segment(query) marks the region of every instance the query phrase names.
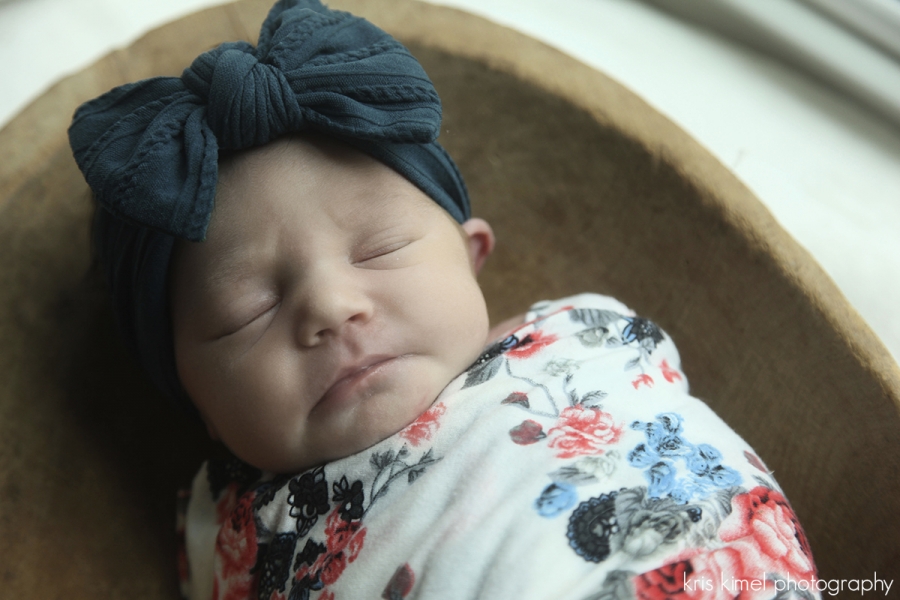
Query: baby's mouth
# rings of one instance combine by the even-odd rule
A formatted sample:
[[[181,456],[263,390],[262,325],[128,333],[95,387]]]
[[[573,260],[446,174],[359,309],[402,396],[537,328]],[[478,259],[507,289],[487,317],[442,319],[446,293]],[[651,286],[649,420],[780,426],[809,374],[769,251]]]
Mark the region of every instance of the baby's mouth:
[[[340,369],[331,379],[331,383],[319,400],[314,408],[342,405],[353,396],[354,392],[367,385],[373,376],[384,371],[405,356],[375,355],[355,362]]]

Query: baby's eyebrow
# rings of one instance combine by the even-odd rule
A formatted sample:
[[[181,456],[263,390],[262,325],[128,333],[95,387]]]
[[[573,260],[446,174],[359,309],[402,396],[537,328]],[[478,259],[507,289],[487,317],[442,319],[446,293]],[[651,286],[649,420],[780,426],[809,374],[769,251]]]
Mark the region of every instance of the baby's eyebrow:
[[[255,269],[251,266],[251,262],[245,259],[245,249],[238,246],[229,248],[221,253],[213,263],[205,278],[208,286],[215,289],[231,287],[255,273]]]
[[[357,215],[365,220],[369,220],[373,217],[382,216],[388,211],[401,217],[408,216],[411,210],[417,214],[430,209],[431,199],[424,198],[412,203],[405,202],[413,193],[408,190],[402,190],[390,189],[388,190],[375,190],[367,197],[367,201],[355,211]]]

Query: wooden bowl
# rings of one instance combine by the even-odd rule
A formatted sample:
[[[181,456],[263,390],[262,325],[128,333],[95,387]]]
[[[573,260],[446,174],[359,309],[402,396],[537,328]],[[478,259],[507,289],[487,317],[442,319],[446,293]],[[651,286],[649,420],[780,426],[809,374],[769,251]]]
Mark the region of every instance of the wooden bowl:
[[[701,146],[617,82],[540,43],[469,14],[409,0],[339,0],[332,4],[368,18],[408,44],[433,78],[445,104],[442,140],[465,174],[477,214],[493,223],[500,243],[481,278],[494,319],[510,316],[537,300],[588,290],[614,295],[665,328],[678,343],[693,390],[750,442],[773,470],[804,524],[823,579],[900,575],[900,373],[888,353],[815,262],[778,225],[753,195]],[[0,563],[0,587],[7,598],[175,598],[174,489],[188,480],[209,448],[202,432],[155,393],[118,341],[101,284],[89,273],[89,192],[70,154],[65,131],[76,106],[114,86],[153,75],[177,75],[198,54],[226,40],[254,39],[271,0],[245,0],[181,18],[55,85],[0,132]]]

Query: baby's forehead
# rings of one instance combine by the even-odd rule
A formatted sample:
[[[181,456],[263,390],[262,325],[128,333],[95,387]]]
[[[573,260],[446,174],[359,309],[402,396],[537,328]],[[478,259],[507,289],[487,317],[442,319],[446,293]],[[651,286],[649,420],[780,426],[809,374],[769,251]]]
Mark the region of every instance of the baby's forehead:
[[[312,220],[321,213],[326,213],[347,224],[384,226],[385,222],[400,224],[415,221],[430,212],[438,212],[453,220],[450,214],[404,177],[383,163],[352,147],[326,137],[305,135],[287,137],[256,148],[227,156],[220,160],[217,194],[210,227],[211,237],[224,227],[218,223],[226,219],[233,221],[228,228],[241,229],[240,225],[251,220],[267,220],[275,224],[290,211]]]
[[[306,133],[284,136],[266,144],[239,151],[222,154],[218,162],[217,194],[233,186],[236,181],[268,181],[282,177],[293,171],[302,171],[308,173],[371,170],[374,166],[370,157],[348,145],[326,136]]]

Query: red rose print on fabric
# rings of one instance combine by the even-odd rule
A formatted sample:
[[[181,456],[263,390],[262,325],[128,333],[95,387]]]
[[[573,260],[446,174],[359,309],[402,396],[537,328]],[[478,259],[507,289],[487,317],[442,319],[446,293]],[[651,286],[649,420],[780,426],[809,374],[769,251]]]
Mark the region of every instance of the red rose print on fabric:
[[[220,525],[230,518],[236,507],[238,502],[238,483],[231,482],[227,487],[220,495],[216,502],[215,511],[216,509],[216,524]]]
[[[325,586],[332,585],[338,580],[348,565],[356,560],[364,544],[366,530],[360,520],[346,520],[341,517],[341,507],[337,507],[329,513],[326,522],[326,533],[325,551],[319,555],[311,566],[303,565],[295,574],[295,579],[299,581],[306,579],[317,579]],[[326,598],[325,593],[332,593],[325,589],[319,598]]]
[[[748,462],[751,465],[764,473],[769,474],[771,472],[762,461],[760,458],[751,452],[745,450],[744,455]]]
[[[323,562],[321,577],[322,582],[327,586],[337,581],[348,564],[354,562],[363,546],[366,532],[360,520],[346,521],[341,518],[339,508],[331,512],[326,522],[326,553],[320,558]]]
[[[255,521],[253,515],[252,504],[255,494],[247,492],[235,501],[237,485],[231,484],[217,506],[217,515],[221,516],[224,512],[223,508],[234,505],[220,530],[216,540],[214,561],[215,575],[213,600],[242,600],[255,595],[259,576],[250,572],[256,563],[258,550]]]
[[[725,542],[730,542],[739,547],[746,558],[754,560],[756,570],[779,573],[797,580],[815,581],[816,573],[808,541],[795,514],[784,496],[777,491],[759,485],[745,494],[739,494],[732,499],[732,513],[721,523],[718,536]]]
[[[571,458],[584,455],[597,455],[603,453],[603,447],[617,442],[621,435],[623,428],[622,424],[616,425],[612,416],[598,409],[579,405],[563,409],[556,425],[547,432],[550,447],[556,449],[558,458]]]
[[[720,600],[739,598],[743,600],[769,600],[779,589],[774,577],[779,577],[783,580],[806,581],[811,587],[817,579],[808,543],[795,515],[781,493],[759,485],[749,492],[735,496],[732,500],[732,511],[719,528],[719,538],[730,545],[714,550],[689,553],[680,560],[664,567],[635,577],[633,581],[637,599]],[[676,571],[682,574],[681,581],[675,575]]]
[[[644,385],[649,388],[653,386],[654,382],[653,378],[646,374],[642,374],[632,381],[633,388],[638,389],[640,385]]]
[[[510,430],[510,436],[513,442],[520,445],[529,445],[537,442],[546,437],[541,424],[533,420],[526,420]]]
[[[386,600],[402,600],[411,592],[415,582],[415,574],[408,564],[404,564],[396,570],[382,594],[382,598]]]
[[[557,336],[552,334],[546,334],[538,329],[522,338],[518,345],[506,352],[506,356],[511,359],[522,359],[530,357],[545,347],[557,341]]]
[[[424,441],[429,441],[440,425],[440,419],[446,411],[446,406],[442,403],[438,403],[427,410],[412,423],[405,428],[399,433],[400,437],[406,439],[412,446],[416,447]]]
[[[643,600],[662,600],[675,599],[680,600],[690,598],[684,591],[684,582],[693,575],[689,561],[679,561],[639,575],[633,579],[636,598]]]
[[[743,600],[769,600],[775,592],[774,583],[760,578],[761,573],[745,563],[741,551],[728,547],[697,555],[688,560],[678,561],[649,572],[637,576],[632,580],[635,588],[635,597],[641,600],[732,600],[736,598]]]
[[[670,383],[673,383],[677,380],[683,380],[683,377],[679,371],[673,368],[668,364],[667,360],[664,359],[659,366],[664,378]]]
[[[524,408],[530,408],[530,403],[527,394],[520,392],[512,392],[500,403],[505,405],[514,404],[518,405]]]

